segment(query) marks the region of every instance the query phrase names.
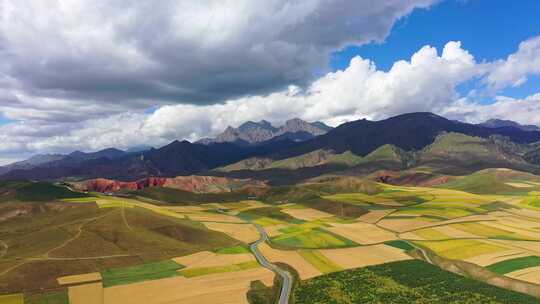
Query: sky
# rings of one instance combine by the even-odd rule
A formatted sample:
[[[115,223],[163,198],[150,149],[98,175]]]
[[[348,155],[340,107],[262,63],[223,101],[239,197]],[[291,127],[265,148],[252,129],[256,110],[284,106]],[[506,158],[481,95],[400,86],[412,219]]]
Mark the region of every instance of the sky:
[[[158,2],[147,0],[0,0],[0,165],[41,153],[67,153],[75,150],[94,151],[110,147],[124,149],[144,145],[160,146],[176,139],[194,140],[215,135],[230,125],[237,126],[248,120],[267,120],[277,125],[293,117],[335,125],[360,118],[381,119],[407,112],[428,111],[454,119],[475,123],[491,118],[511,119],[524,124],[540,124],[540,46],[540,2],[533,0],[512,1],[494,0],[319,0],[307,1],[281,0],[258,1],[254,0],[163,0]]]

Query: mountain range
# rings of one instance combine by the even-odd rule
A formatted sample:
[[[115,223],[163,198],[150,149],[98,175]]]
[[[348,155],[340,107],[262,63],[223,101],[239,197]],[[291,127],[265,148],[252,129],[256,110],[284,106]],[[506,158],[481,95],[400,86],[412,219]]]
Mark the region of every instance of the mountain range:
[[[268,180],[276,175],[301,178],[326,172],[351,171],[371,172],[380,169],[404,169],[424,166],[438,171],[459,174],[490,167],[507,167],[532,172],[540,172],[540,131],[524,129],[514,125],[494,126],[478,125],[449,120],[431,113],[409,113],[378,121],[362,120],[345,123],[333,129],[319,123],[307,123],[297,119],[288,121],[284,126],[277,128],[264,121],[257,123],[249,122],[236,129],[229,128],[214,140],[205,140],[195,143],[184,141],[175,141],[165,146],[144,151],[128,152],[112,148],[92,153],[76,152],[66,155],[53,155],[34,157],[26,161],[1,167],[0,179],[65,180],[98,178],[107,178],[132,181],[149,177],[174,177],[179,175],[204,174],[246,178],[251,177]],[[309,138],[300,138],[290,134],[309,133]]]
[[[324,134],[333,129],[321,122],[317,122],[309,123],[298,118],[294,118],[285,122],[284,126],[276,127],[272,126],[268,121],[263,120],[259,122],[255,122],[249,121],[244,123],[237,128],[229,126],[220,134],[214,138],[203,138],[195,143],[209,144],[218,143],[234,143],[244,145],[250,145],[262,143],[274,139],[278,140],[287,139],[294,141],[305,141],[317,136]]]
[[[540,131],[540,127],[539,127],[535,125],[522,125],[516,122],[509,120],[494,119],[490,119],[478,125],[491,128],[510,127],[514,127],[527,131]]]

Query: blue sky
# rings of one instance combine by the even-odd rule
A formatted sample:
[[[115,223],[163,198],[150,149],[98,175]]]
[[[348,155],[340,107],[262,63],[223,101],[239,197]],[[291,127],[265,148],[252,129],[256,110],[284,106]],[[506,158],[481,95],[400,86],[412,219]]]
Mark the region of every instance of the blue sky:
[[[374,61],[379,69],[387,71],[396,60],[407,59],[424,45],[430,45],[436,47],[440,52],[447,42],[453,40],[462,42],[462,47],[474,55],[477,62],[503,59],[517,50],[519,43],[532,37],[540,35],[540,1],[534,0],[509,1],[503,0],[472,0],[468,1],[446,0],[428,9],[418,9],[408,16],[401,19],[394,26],[388,38],[383,43],[374,43],[359,47],[351,46],[334,53],[330,59],[330,65],[333,70],[343,69],[347,67],[351,58],[358,55]],[[507,88],[498,94],[521,98],[540,91],[540,76],[531,76],[528,82],[517,88]]]

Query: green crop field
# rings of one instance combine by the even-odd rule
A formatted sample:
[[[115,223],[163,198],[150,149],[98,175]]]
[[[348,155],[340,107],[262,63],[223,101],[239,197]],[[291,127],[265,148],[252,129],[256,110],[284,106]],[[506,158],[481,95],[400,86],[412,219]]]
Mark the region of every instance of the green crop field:
[[[415,247],[408,243],[408,242],[400,240],[395,240],[391,241],[385,242],[386,245],[391,246],[396,248],[401,249],[405,251],[410,251],[415,249]]]
[[[410,260],[337,272],[300,282],[293,292],[294,304],[330,304],[353,303],[383,303],[387,304],[430,303],[451,304],[472,303],[487,303],[514,304],[539,303],[537,298],[496,287],[451,273],[434,266],[418,260]]]
[[[540,256],[528,256],[526,257],[521,257],[507,260],[495,263],[488,266],[486,268],[491,271],[498,274],[504,274],[512,272],[518,270],[526,268],[540,266]]]
[[[207,267],[203,267],[186,269],[178,271],[179,274],[188,278],[200,276],[217,273],[232,272],[250,269],[256,268],[261,266],[255,261],[251,261],[249,262],[244,262],[242,263],[223,266]]]
[[[286,232],[278,236],[271,238],[271,243],[280,247],[287,248],[303,248],[307,249],[328,248],[335,248],[357,246],[357,244],[345,238],[329,232],[321,228],[314,228],[312,229],[304,229],[294,230],[291,232]]]
[[[104,287],[108,287],[118,285],[127,284],[149,280],[152,280],[170,277],[179,275],[178,270],[179,270],[185,267],[171,260],[166,260],[164,261],[149,263],[128,267],[108,269],[102,272],[103,283]]]
[[[319,252],[315,250],[299,250],[299,254],[311,264],[320,271],[325,274],[342,270],[342,268],[327,258]]]
[[[248,253],[250,252],[247,246],[237,245],[239,246],[228,247],[219,249],[215,251],[216,253],[221,254],[231,254]]]

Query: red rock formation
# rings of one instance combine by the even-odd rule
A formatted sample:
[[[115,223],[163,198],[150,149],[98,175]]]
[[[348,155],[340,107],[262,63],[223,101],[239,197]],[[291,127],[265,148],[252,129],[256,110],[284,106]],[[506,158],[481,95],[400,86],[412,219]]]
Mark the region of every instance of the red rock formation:
[[[206,176],[180,176],[173,178],[155,177],[151,177],[131,182],[125,182],[101,178],[84,181],[75,185],[79,190],[86,191],[93,191],[106,193],[109,192],[116,192],[122,190],[138,190],[149,187],[164,187],[197,193],[215,193],[230,192],[239,189],[243,189],[247,187],[254,188],[263,188],[267,185],[264,182],[247,179],[238,179],[222,177]]]

